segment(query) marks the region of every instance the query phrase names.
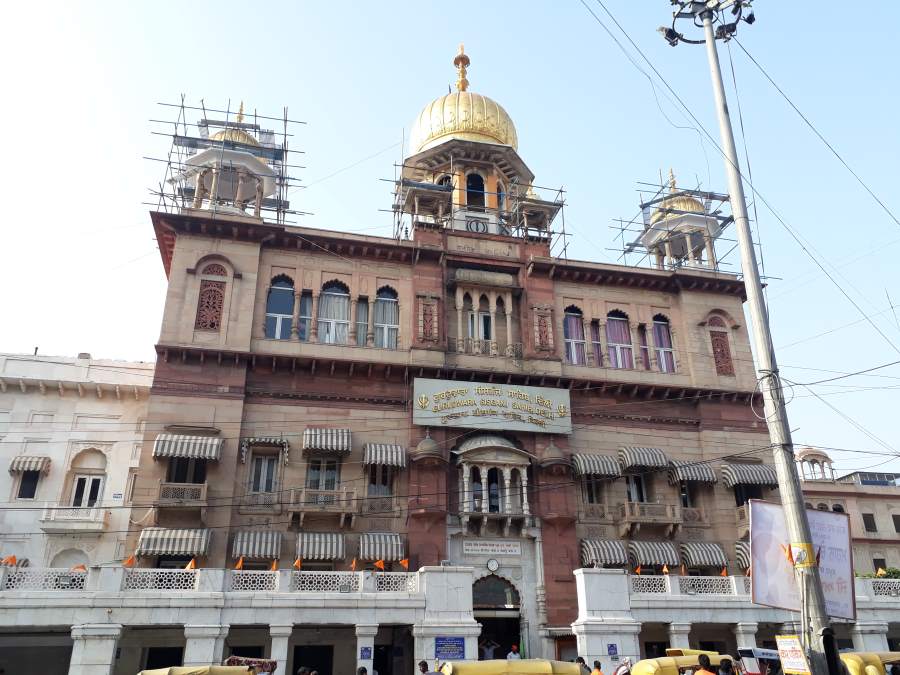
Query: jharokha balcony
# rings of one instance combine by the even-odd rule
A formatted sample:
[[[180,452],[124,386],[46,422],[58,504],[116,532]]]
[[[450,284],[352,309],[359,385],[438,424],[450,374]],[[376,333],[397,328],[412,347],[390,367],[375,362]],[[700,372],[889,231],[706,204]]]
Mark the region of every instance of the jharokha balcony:
[[[674,504],[638,502],[628,502],[619,504],[617,512],[620,532],[620,536],[630,536],[635,534],[644,526],[664,526],[666,536],[671,536],[682,522],[682,513],[680,505]]]
[[[331,490],[304,488],[293,488],[288,492],[284,493],[287,500],[287,508],[289,512],[298,514],[299,523],[302,527],[304,519],[307,514],[332,514],[339,517],[341,527],[347,522],[351,527],[356,514],[359,509],[355,490],[347,488],[340,488]]]
[[[160,481],[157,493],[156,507],[185,509],[196,508],[205,508],[207,504],[207,492],[208,486],[207,482],[199,483],[184,483]]]
[[[109,510],[97,507],[62,507],[54,506],[48,503],[41,514],[40,526],[43,531],[49,534],[60,534],[79,533],[84,534],[101,533],[107,529],[110,514]]]
[[[467,338],[460,339],[454,338],[448,338],[448,352],[453,353],[479,356],[502,357],[517,359],[522,359],[523,349],[522,343],[513,343],[503,344],[495,340],[491,340]]]

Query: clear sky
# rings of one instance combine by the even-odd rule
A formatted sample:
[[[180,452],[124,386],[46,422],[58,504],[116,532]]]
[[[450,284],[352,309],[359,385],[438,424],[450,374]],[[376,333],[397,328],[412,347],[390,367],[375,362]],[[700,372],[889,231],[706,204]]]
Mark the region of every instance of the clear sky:
[[[162,165],[144,157],[164,157],[169,142],[149,120],[170,117],[156,102],[176,102],[181,94],[215,108],[243,100],[263,113],[288,107],[290,116],[307,122],[291,145],[305,150],[298,175],[309,187],[290,195],[295,207],[312,213],[305,226],[390,235],[390,184],[403,133],[424,104],[447,91],[455,76],[451,60],[461,40],[471,58],[470,87],[501,102],[517,124],[521,154],[542,185],[566,186],[571,258],[616,262],[614,220],[636,215],[638,181],[655,181],[672,166],[684,185],[726,191],[722,159],[669,100],[657,80],[655,91],[577,0],[548,3],[403,3],[65,2],[13,3],[5,8],[0,44],[4,72],[2,184],[5,188],[0,246],[0,350],[153,360],[166,284],[148,214],[148,190],[163,178]],[[754,26],[742,25],[738,38],[891,209],[900,214],[898,190],[900,137],[896,39],[900,2],[871,2],[865,14],[848,11],[846,3],[757,2]],[[863,190],[735,46],[731,47],[755,186],[892,343],[900,346],[899,303],[896,261],[900,228]],[[900,357],[802,251],[768,210],[759,204],[759,225],[775,339],[785,378],[807,383],[887,363]],[[868,452],[831,452],[840,469],[900,470],[897,424],[900,366],[812,387],[839,413],[797,386],[789,410],[795,441]],[[714,137],[718,137],[703,47],[668,47],[654,30],[671,18],[666,0],[607,0],[605,4]],[[613,31],[617,30],[595,0],[585,0]],[[719,50],[731,88],[729,51]],[[732,115],[739,108],[731,90]]]

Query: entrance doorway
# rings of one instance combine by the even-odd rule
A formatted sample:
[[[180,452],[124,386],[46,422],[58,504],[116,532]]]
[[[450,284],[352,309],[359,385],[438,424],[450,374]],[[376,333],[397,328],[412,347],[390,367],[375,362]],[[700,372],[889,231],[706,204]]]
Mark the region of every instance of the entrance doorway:
[[[299,645],[294,647],[293,662],[295,671],[302,666],[318,671],[319,675],[333,675],[333,671],[334,649],[332,645]]]
[[[521,641],[520,616],[520,597],[518,592],[510,582],[496,575],[491,574],[476,581],[473,586],[473,599],[474,617],[482,626],[481,635],[479,639],[479,660],[504,659],[514,643],[522,653],[523,649]]]

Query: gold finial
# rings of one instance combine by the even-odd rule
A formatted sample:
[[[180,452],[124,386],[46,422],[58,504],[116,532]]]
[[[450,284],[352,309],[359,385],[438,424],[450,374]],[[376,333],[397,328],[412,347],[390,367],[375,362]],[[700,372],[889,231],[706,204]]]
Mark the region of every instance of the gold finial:
[[[241,101],[239,109],[237,116],[236,121],[239,124],[243,122],[244,116],[244,105],[243,101]]]
[[[674,172],[672,168],[670,168],[669,175],[669,186],[670,192],[674,192],[676,189],[676,180]]]
[[[458,71],[458,78],[456,84],[458,91],[463,92],[468,89],[469,83],[467,79],[466,80],[467,68],[470,63],[469,57],[465,54],[463,43],[460,43],[458,53],[453,62]]]

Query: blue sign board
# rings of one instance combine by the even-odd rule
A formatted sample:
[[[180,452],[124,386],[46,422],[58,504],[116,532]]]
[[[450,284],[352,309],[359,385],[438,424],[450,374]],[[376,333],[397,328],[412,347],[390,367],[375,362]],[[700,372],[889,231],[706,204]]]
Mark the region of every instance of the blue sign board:
[[[617,644],[613,643],[608,643],[607,646],[607,652],[609,656],[616,656],[618,655]]]
[[[457,661],[465,659],[465,638],[452,636],[439,636],[435,638],[435,659],[442,660],[455,660]]]
[[[360,660],[372,660],[372,647],[364,646],[360,648]]]

